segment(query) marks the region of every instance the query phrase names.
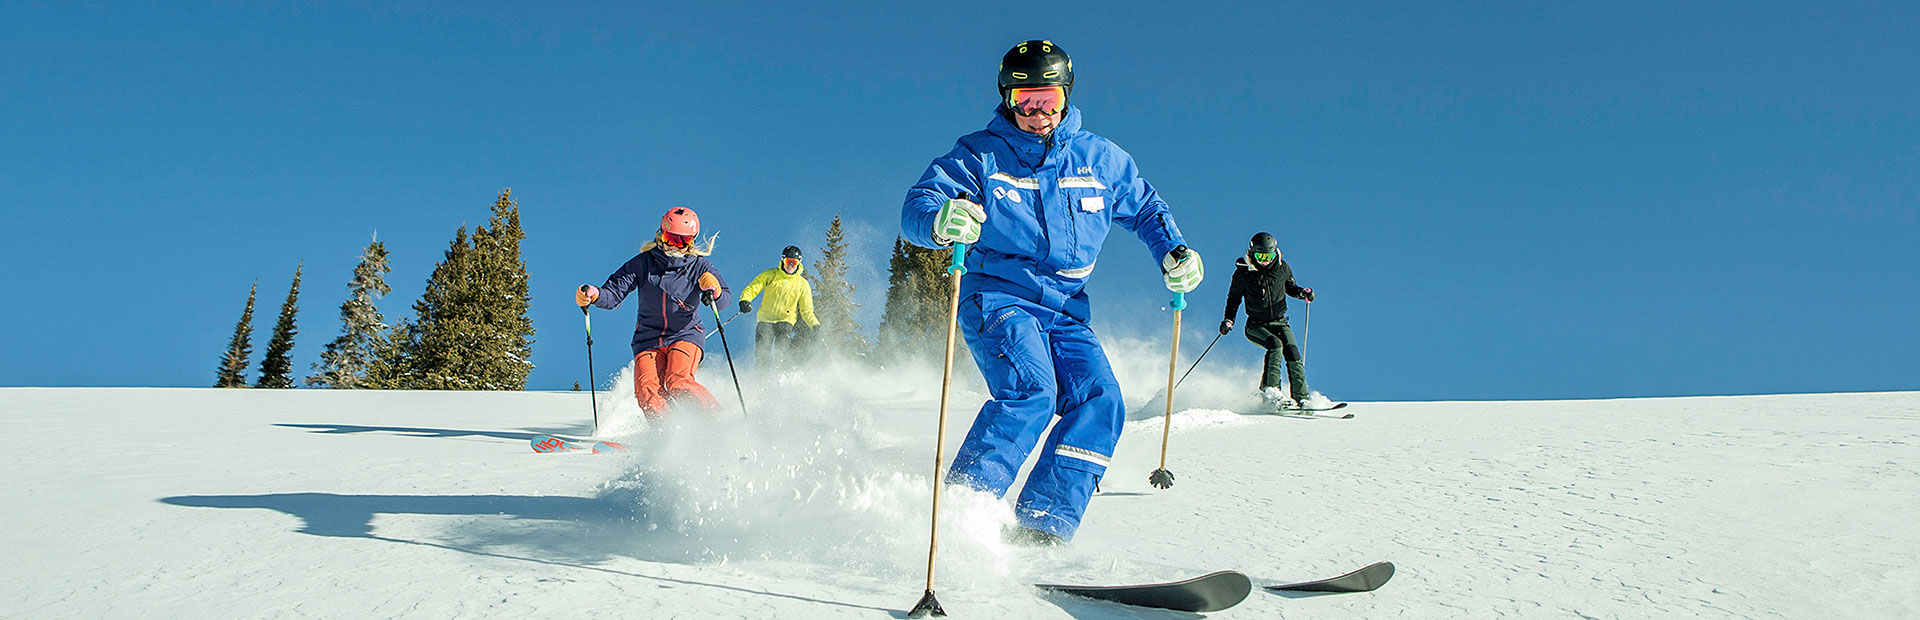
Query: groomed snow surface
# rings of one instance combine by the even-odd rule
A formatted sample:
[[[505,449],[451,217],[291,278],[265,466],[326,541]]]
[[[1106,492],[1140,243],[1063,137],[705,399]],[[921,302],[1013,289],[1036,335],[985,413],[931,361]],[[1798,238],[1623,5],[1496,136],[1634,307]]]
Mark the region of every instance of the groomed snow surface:
[[[660,425],[639,423],[624,372],[600,398],[604,432],[634,447],[629,455],[535,455],[528,442],[535,434],[591,435],[588,393],[466,393],[176,389],[0,389],[0,422],[12,439],[0,467],[6,562],[0,566],[0,617],[608,617],[899,618],[924,589],[938,375],[924,370],[869,371],[831,368],[748,379],[749,417],[738,412],[729,378],[708,368],[702,379],[730,409],[717,417],[683,413]],[[1145,483],[1159,459],[1164,406],[1145,364],[1121,375],[1137,401],[1114,464],[1073,545],[1035,551],[998,542],[1010,510],[992,498],[953,490],[944,500],[936,590],[947,611],[959,618],[1195,618],[1040,593],[1026,583],[1151,583],[1236,568],[1263,585],[1329,577],[1384,559],[1400,567],[1391,584],[1370,594],[1311,595],[1256,592],[1219,618],[1427,618],[1560,617],[1915,618],[1920,612],[1920,392],[1537,402],[1354,403],[1351,421],[1241,414],[1247,375],[1197,376],[1181,388],[1168,463],[1177,485],[1163,492]],[[968,383],[957,391],[946,442],[949,458],[986,395]]]

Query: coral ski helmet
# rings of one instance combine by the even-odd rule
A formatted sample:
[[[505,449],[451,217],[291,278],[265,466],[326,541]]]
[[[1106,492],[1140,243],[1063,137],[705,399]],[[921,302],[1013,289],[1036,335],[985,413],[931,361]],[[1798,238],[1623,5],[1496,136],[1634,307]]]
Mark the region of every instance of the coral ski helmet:
[[[998,88],[1003,102],[1010,102],[1013,91],[1034,88],[1059,87],[1063,107],[1065,98],[1070,96],[1073,84],[1072,60],[1063,49],[1047,40],[1029,40],[1016,45],[1003,56],[998,73]]]
[[[784,248],[782,252],[782,258],[789,258],[798,260],[802,258],[801,249],[796,246],[791,246],[791,245]]]
[[[668,246],[679,248],[690,248],[699,232],[698,216],[691,209],[684,207],[675,207],[667,212],[662,218],[656,240]]]
[[[666,233],[691,237],[698,235],[700,227],[697,214],[692,210],[686,207],[676,207],[663,214],[659,229]]]

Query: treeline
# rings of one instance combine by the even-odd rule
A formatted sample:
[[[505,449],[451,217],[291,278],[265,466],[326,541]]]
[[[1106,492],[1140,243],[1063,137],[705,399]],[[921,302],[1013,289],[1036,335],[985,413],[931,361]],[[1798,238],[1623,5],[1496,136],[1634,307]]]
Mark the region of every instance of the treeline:
[[[529,279],[519,246],[524,238],[518,206],[507,189],[499,195],[486,226],[459,229],[442,259],[433,269],[412,316],[390,326],[374,302],[391,291],[384,278],[391,271],[386,246],[375,238],[364,250],[349,282],[349,296],[340,308],[341,334],[330,343],[304,382],[312,388],[522,390],[532,368],[531,351],[535,331],[527,312],[530,307]],[[300,278],[298,271],[267,349],[255,387],[295,387],[288,352],[292,349]],[[255,291],[251,293],[218,369],[215,387],[245,387],[250,347]]]
[[[375,302],[392,291],[384,278],[391,270],[387,247],[376,238],[365,247],[348,283],[348,296],[339,309],[341,329],[303,380],[308,387],[363,389],[522,390],[530,373],[534,329],[529,318],[529,278],[519,245],[524,240],[518,206],[507,189],[498,196],[486,226],[458,229],[442,260],[436,264],[411,316],[389,325]],[[826,232],[823,246],[805,273],[814,290],[816,315],[822,323],[811,346],[814,355],[886,366],[934,359],[942,350],[950,285],[946,270],[951,251],[922,249],[896,238],[889,261],[884,313],[875,338],[870,339],[856,320],[855,286],[847,279],[850,249],[838,214]],[[296,333],[301,267],[297,269],[252,387],[295,388],[290,358]],[[215,387],[247,387],[257,281],[217,369]]]

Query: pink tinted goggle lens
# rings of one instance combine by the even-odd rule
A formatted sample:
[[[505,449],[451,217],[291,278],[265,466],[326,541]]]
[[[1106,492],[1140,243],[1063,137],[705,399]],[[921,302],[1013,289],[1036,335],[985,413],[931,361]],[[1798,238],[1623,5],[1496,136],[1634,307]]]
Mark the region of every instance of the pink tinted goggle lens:
[[[1050,87],[1024,88],[1011,89],[1008,93],[1008,107],[1020,116],[1031,116],[1035,114],[1057,115],[1065,108],[1067,96],[1064,87],[1054,86]]]

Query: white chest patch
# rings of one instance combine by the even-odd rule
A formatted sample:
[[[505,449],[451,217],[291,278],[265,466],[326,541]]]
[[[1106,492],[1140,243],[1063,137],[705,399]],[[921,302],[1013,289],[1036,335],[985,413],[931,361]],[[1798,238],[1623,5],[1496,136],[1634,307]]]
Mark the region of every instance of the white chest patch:
[[[1104,196],[1088,196],[1079,199],[1079,205],[1082,210],[1087,212],[1094,213],[1102,211],[1105,207]]]
[[[995,187],[993,193],[996,197],[1007,200],[1014,203],[1021,203],[1022,201],[1019,189],[1011,190],[1001,187]]]

